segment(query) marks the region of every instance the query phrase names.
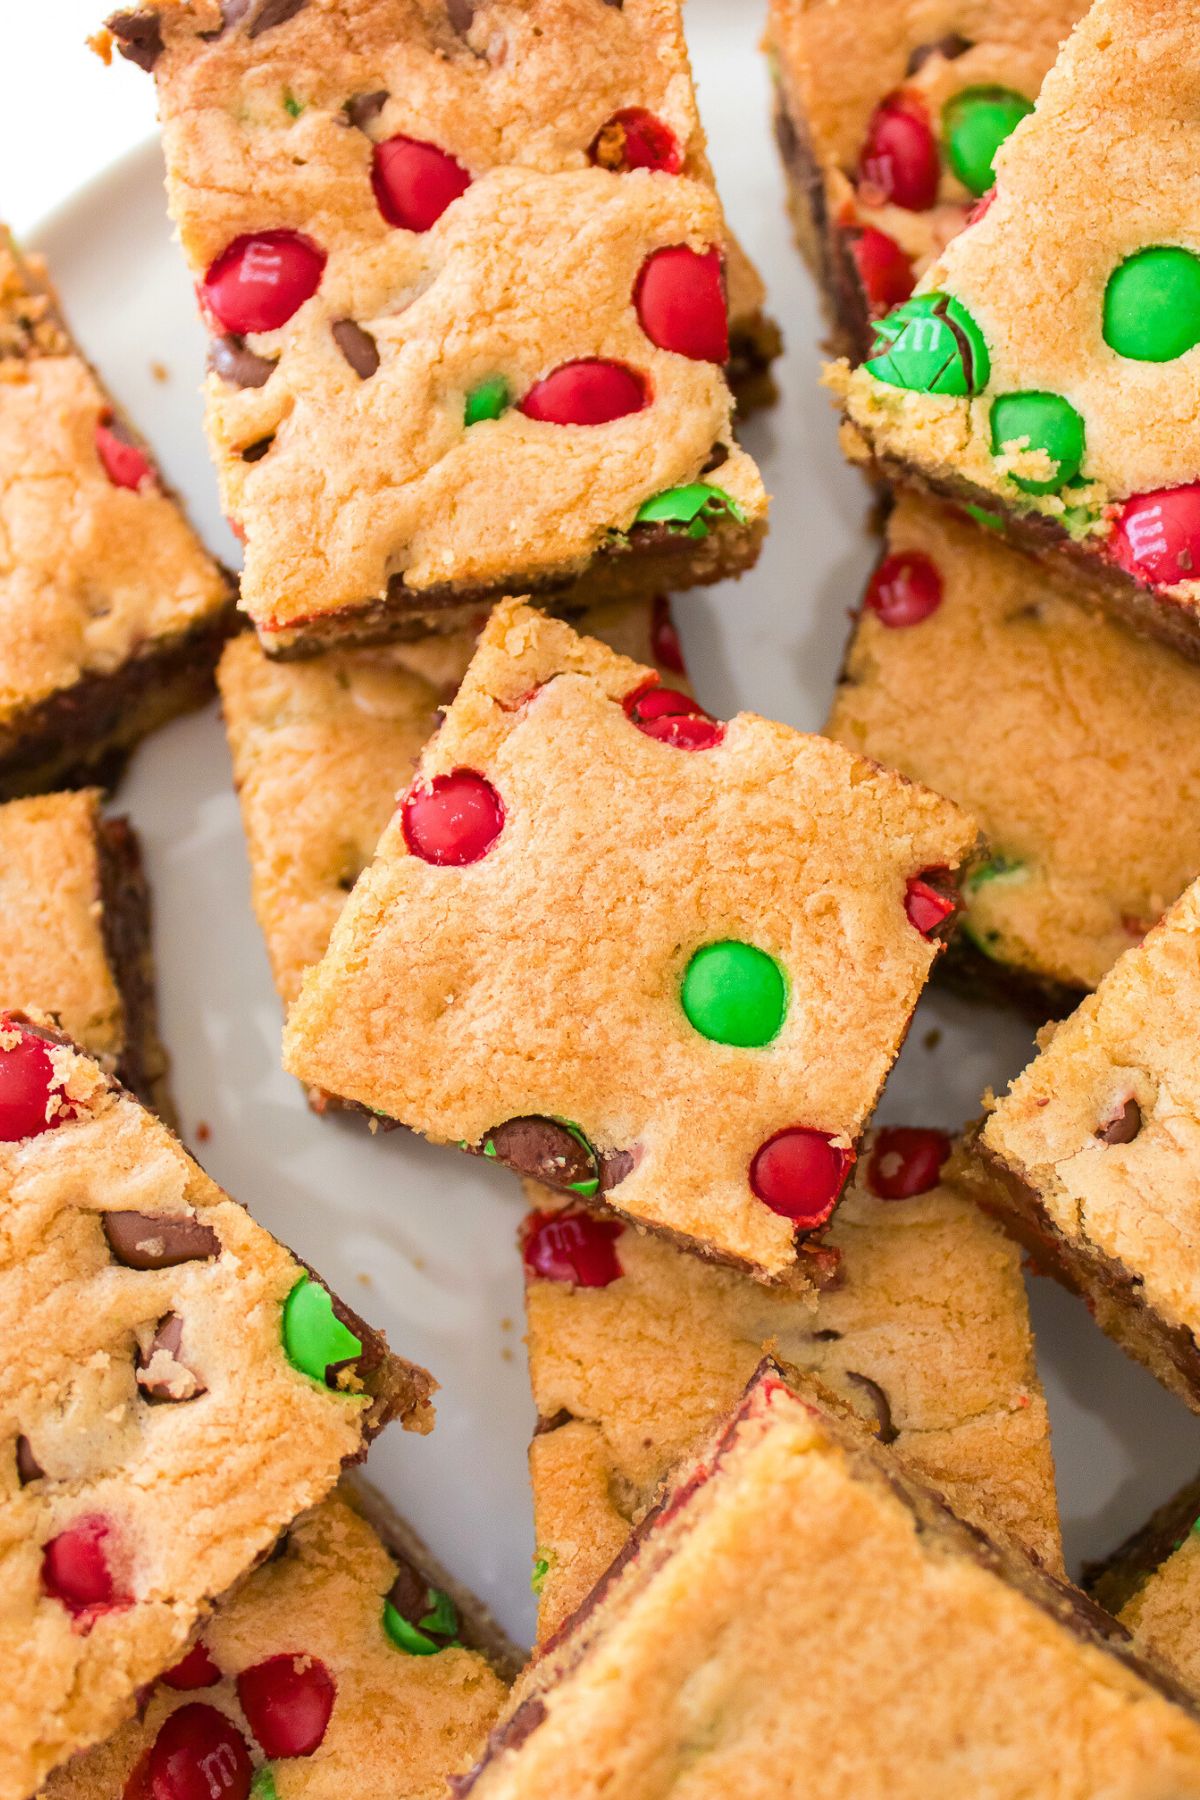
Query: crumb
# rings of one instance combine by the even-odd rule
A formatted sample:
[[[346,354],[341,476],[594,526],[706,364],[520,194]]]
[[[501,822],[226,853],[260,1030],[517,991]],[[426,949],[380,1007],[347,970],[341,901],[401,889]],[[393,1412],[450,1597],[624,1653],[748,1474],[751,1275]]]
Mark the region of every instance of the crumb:
[[[423,1256],[417,1255],[412,1256],[412,1266],[419,1271],[423,1271],[427,1266],[427,1261]]]
[[[149,366],[152,379],[159,384],[166,384],[170,379],[170,372],[166,365],[157,360],[152,360]]]
[[[503,1331],[511,1331],[513,1328],[513,1321],[510,1317],[505,1317],[500,1320],[500,1329]]]
[[[369,1272],[365,1271],[361,1271],[355,1276],[358,1283],[365,1287],[369,1288],[373,1286],[373,1278]]]
[[[208,1122],[201,1120],[196,1124],[194,1135],[196,1142],[202,1144],[210,1141],[212,1134],[212,1129]]]
[[[511,1363],[513,1360],[513,1353],[511,1347],[506,1345],[501,1348],[501,1359],[506,1362]]]
[[[942,1040],[942,1028],[934,1026],[926,1032],[922,1040],[923,1047],[928,1051],[936,1049]]]

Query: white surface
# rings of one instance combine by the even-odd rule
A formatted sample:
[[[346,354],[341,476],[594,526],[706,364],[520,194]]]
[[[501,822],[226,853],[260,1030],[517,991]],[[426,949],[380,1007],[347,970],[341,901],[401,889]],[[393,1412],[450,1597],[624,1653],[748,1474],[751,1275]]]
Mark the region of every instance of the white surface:
[[[373,1452],[372,1473],[454,1568],[492,1602],[513,1633],[528,1638],[534,1613],[527,1585],[532,1538],[524,1456],[532,1422],[521,1343],[521,1278],[513,1237],[522,1210],[516,1185],[503,1173],[400,1134],[372,1139],[358,1122],[315,1120],[278,1066],[280,1015],[249,901],[244,844],[216,707],[163,731],[143,747],[118,797],[144,837],[154,889],[163,1020],[184,1128],[210,1172],[443,1383],[436,1434],[424,1443],[391,1431]],[[689,23],[706,117],[729,214],[762,268],[789,341],[781,404],[745,433],[775,495],[774,529],[760,567],[740,584],[680,598],[676,610],[698,691],[719,714],[747,706],[809,728],[820,727],[871,550],[863,532],[866,491],[837,458],[832,415],[819,390],[815,296],[788,239],[780,174],[771,140],[758,4],[689,0]],[[157,149],[145,148],[82,193],[39,231],[82,341],[150,437],[214,548],[232,559],[202,441],[196,388],[204,352],[187,279],[165,222]],[[1079,1304],[1041,1280],[1032,1293],[1043,1376],[1050,1396],[1069,1558],[1102,1554],[1200,1464],[1200,1424],[1101,1336]],[[80,178],[79,145],[120,145],[122,131],[148,114],[150,82],[126,68],[105,74],[73,41],[95,23],[89,0],[56,0],[57,22],[11,0],[15,21],[5,19],[18,116],[0,117],[0,158],[11,216],[24,223],[43,200]],[[976,1112],[983,1086],[1003,1083],[1027,1058],[1030,1034],[1009,1016],[934,996],[925,1002],[882,1106],[881,1118],[955,1127]],[[50,169],[19,127],[21,117],[56,133]],[[75,104],[98,108],[96,132]],[[151,375],[152,361],[170,371],[165,385]]]

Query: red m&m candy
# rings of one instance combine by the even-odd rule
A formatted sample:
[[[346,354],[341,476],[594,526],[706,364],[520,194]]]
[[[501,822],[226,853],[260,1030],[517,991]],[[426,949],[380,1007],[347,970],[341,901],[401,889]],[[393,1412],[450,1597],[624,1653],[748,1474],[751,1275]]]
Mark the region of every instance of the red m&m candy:
[[[402,803],[402,832],[409,852],[426,862],[440,866],[464,867],[481,859],[490,849],[502,831],[505,815],[502,801],[493,786],[481,775],[467,768],[436,776],[429,782],[418,779]]]
[[[311,239],[293,230],[274,230],[236,238],[210,267],[201,288],[202,305],[223,331],[241,334],[271,331],[282,327],[318,289],[327,259],[324,251]]]
[[[450,153],[429,142],[398,135],[377,144],[373,151],[372,186],[380,212],[391,226],[419,233],[428,231],[471,183],[471,175]]]
[[[592,162],[609,170],[624,171],[644,169],[672,174],[679,173],[683,165],[682,153],[674,133],[666,123],[644,108],[630,107],[617,111],[603,125],[593,141],[589,153]]]
[[[876,1197],[887,1200],[900,1200],[924,1194],[936,1186],[942,1167],[950,1152],[951,1144],[948,1135],[939,1131],[906,1127],[885,1127],[876,1134],[867,1171],[867,1186]]]
[[[247,1669],[237,1676],[237,1696],[254,1735],[267,1758],[309,1756],[318,1748],[325,1735],[336,1697],[335,1683],[323,1661],[303,1654],[280,1654]]]
[[[872,116],[859,161],[859,194],[867,205],[891,203],[910,211],[922,211],[932,207],[937,199],[941,170],[940,154],[935,136],[921,101],[915,95],[893,94],[883,101]]]
[[[926,877],[943,875],[946,871],[931,869],[909,879],[906,887],[905,910],[909,922],[925,937],[932,938],[959,908],[957,896],[934,884]]]
[[[778,1132],[758,1149],[750,1166],[750,1186],[755,1195],[774,1212],[793,1221],[799,1230],[813,1230],[825,1222],[833,1213],[856,1157],[854,1150],[836,1145],[828,1133],[809,1127],[791,1127]]]
[[[539,1212],[530,1216],[526,1223],[523,1236],[523,1258],[528,1272],[537,1277],[589,1288],[606,1287],[623,1274],[615,1246],[624,1229],[620,1222],[581,1212]]]
[[[691,697],[679,691],[650,683],[628,695],[623,703],[626,716],[647,736],[681,750],[697,751],[720,745],[726,728]]]
[[[110,481],[116,486],[136,491],[144,485],[155,481],[155,471],[147,455],[124,431],[110,413],[98,421],[95,432],[95,444],[98,456]]]
[[[48,1045],[32,1034],[23,1034],[11,1048],[0,1048],[0,1142],[13,1142],[45,1132],[58,1124],[58,1118],[47,1118],[55,1078]],[[0,1029],[8,1031],[15,1029],[8,1020],[0,1020]]]
[[[254,1766],[244,1737],[226,1714],[214,1706],[197,1701],[180,1707],[166,1719],[148,1755],[145,1790],[151,1800],[249,1800]]]
[[[943,589],[939,573],[930,559],[920,552],[899,552],[886,557],[873,572],[865,596],[865,605],[889,628],[901,628],[916,625],[931,615],[941,605]]]
[[[855,229],[850,239],[850,252],[872,315],[881,315],[908,298],[912,293],[915,283],[915,272],[907,254],[890,235],[871,226]]]
[[[1113,539],[1113,552],[1119,565],[1138,580],[1151,585],[1171,586],[1200,579],[1200,483],[1149,492],[1126,501],[1118,517]]]
[[[166,1685],[178,1691],[189,1691],[215,1685],[221,1678],[221,1672],[202,1642],[197,1642],[174,1667],[166,1672],[161,1678]]]
[[[720,254],[715,247],[701,254],[682,244],[656,251],[644,262],[634,289],[634,302],[642,328],[653,343],[660,348],[696,360],[724,363],[729,355],[728,323]]]
[[[597,426],[639,412],[649,404],[650,394],[644,378],[634,370],[617,361],[589,358],[563,364],[533,386],[520,403],[519,410],[530,419],[558,425]]]
[[[121,1590],[112,1564],[118,1543],[110,1521],[102,1515],[88,1515],[79,1519],[45,1544],[42,1556],[42,1586],[47,1595],[61,1602],[76,1619],[129,1603],[131,1597]]]

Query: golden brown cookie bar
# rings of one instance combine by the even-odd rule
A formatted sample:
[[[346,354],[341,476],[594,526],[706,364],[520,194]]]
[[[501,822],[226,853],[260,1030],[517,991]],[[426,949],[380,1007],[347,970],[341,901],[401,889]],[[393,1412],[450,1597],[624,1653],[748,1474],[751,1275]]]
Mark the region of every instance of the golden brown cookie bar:
[[[159,476],[151,458],[70,338],[40,264],[22,260],[6,230],[0,226],[0,798],[110,777],[133,744],[156,725],[209,697],[216,658],[236,619],[232,582],[207,553]]]
[[[141,1712],[106,1743],[55,1772],[43,1791],[44,1800],[154,1800],[159,1793],[205,1792],[205,1771],[217,1766],[219,1800],[339,1800],[357,1790],[400,1800],[441,1800],[447,1774],[463,1767],[476,1755],[505,1698],[513,1657],[480,1606],[437,1571],[423,1545],[397,1520],[378,1532],[361,1512],[359,1496],[348,1487],[296,1520],[264,1565],[246,1577],[216,1609],[183,1659],[147,1694]]]
[[[860,1133],[901,1042],[954,910],[953,873],[976,844],[975,826],[953,805],[829,743],[745,713],[724,724],[641,666],[515,600],[496,607],[459,692],[336,925],[325,958],[306,975],[285,1032],[285,1065],[299,1078],[445,1142],[457,1142],[587,1200],[603,1196],[637,1224],[669,1232],[768,1281],[809,1282],[823,1265],[817,1231],[834,1210]]]
[[[1200,1689],[1200,1482],[1199,1477],[1184,1486],[1104,1562],[1084,1568],[1084,1585],[1097,1601],[1122,1622],[1148,1651],[1174,1668],[1190,1689]]]
[[[917,0],[882,7],[877,0],[771,0],[766,44],[775,84],[776,127],[798,243],[820,284],[836,349],[857,360],[867,354],[872,338],[871,322],[911,295],[915,283],[964,224],[975,201],[991,184],[991,158],[1017,122],[1029,110],[1062,42],[1084,10],[1084,0]]]
[[[846,1795],[886,1795],[895,1800],[1129,1800],[1177,1800],[1200,1793],[1200,1719],[1181,1688],[1126,1648],[1126,1634],[1075,1590],[957,1520],[895,1453],[878,1447],[856,1424],[766,1363],[742,1402],[692,1463],[684,1465],[599,1585],[534,1664],[474,1775],[455,1785],[461,1800],[547,1800],[568,1790],[574,1800],[617,1794],[630,1800],[714,1800],[734,1793],[791,1800],[845,1800]]]
[[[217,673],[250,859],[254,907],[265,938],[278,991],[286,1006],[296,998],[304,969],[319,961],[350,889],[372,858],[376,845],[415,769],[421,751],[441,720],[440,708],[453,699],[476,646],[478,631],[463,631],[288,663],[268,658],[252,636],[242,635],[228,646]],[[655,667],[667,684],[683,678],[682,654],[667,600],[663,598],[593,607],[578,625],[625,655]]]
[[[943,504],[902,493],[889,519],[884,557],[870,580],[826,729],[831,737],[953,798],[978,819],[992,855],[966,878],[960,931],[938,971],[972,990],[1019,998],[1045,1016],[1070,1010],[1200,872],[1200,674],[1190,664],[1093,609],[1080,609],[1087,595],[1077,578],[1020,554]]]
[[[1200,1411],[1200,1096],[1192,1050],[1193,1012],[1200,998],[1200,884],[1193,884],[1140,945],[1127,951],[1069,1019],[1041,1035],[1041,1052],[992,1109],[978,1136],[983,1162],[964,1172],[978,1199],[1030,1247],[1039,1264],[1084,1297],[1101,1327],[1195,1410]]]
[[[433,1383],[425,1371],[400,1359],[200,1170],[169,1131],[71,1045],[27,1021],[5,1019],[0,1034],[0,1186],[4,1224],[0,1304],[5,1350],[0,1395],[7,1459],[0,1494],[4,1612],[0,1624],[0,1796],[20,1800],[68,1755],[104,1738],[134,1710],[138,1689],[178,1659],[212,1601],[268,1551],[281,1529],[324,1494],[390,1417],[427,1431]]]
[[[540,1426],[531,1447],[540,1636],[547,1636],[583,1599],[652,1501],[662,1477],[737,1400],[768,1346],[789,1366],[810,1370],[864,1418],[882,1443],[893,1443],[966,1520],[1016,1536],[1047,1568],[1062,1570],[1048,1413],[1038,1378],[1018,1250],[940,1171],[952,1144],[940,1131],[889,1126],[873,1135],[824,1241],[838,1259],[836,1281],[816,1299],[767,1289],[529,1183],[533,1209],[523,1227],[530,1375]]]
[[[126,818],[104,818],[96,789],[16,800],[0,807],[0,907],[5,925],[0,951],[0,1008],[53,1014],[66,1032],[149,1107],[168,1116],[167,1061],[157,1030],[148,894],[137,838]]]
[[[1031,114],[998,155],[996,195],[927,272],[917,295],[877,324],[874,350],[859,371],[840,363],[829,377],[846,408],[848,449],[892,473],[980,507],[1017,540],[1047,557],[1074,562],[1129,620],[1200,656],[1200,268],[1190,204],[1200,133],[1195,91],[1200,74],[1200,16],[1189,0],[1098,0],[1069,39]],[[1098,191],[1123,196],[1119,204],[1096,210]]]
[[[274,654],[414,633],[465,614],[514,588],[577,606],[718,579],[753,563],[765,525],[766,500],[756,468],[730,437],[729,337],[722,268],[725,227],[706,158],[677,0],[376,0],[177,4],[171,0],[113,20],[117,39],[154,67],[166,145],[171,205],[216,343],[207,391],[210,433],[226,507],[247,541],[242,601]]]

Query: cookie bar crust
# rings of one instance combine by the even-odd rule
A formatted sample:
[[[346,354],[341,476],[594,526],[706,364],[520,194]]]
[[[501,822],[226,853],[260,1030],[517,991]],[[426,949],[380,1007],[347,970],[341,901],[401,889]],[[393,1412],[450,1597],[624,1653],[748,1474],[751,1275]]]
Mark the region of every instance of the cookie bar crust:
[[[211,1603],[269,1550],[281,1528],[323,1495],[390,1417],[427,1431],[433,1383],[425,1371],[401,1359],[203,1174],[171,1133],[65,1040],[31,1021],[9,1020],[0,1036],[0,1053],[10,1059],[0,1174],[6,1229],[0,1273],[0,1306],[8,1348],[0,1390],[9,1469],[0,1493],[6,1609],[0,1628],[0,1793],[15,1800],[32,1792],[56,1763],[109,1735],[135,1709],[137,1690],[177,1660]]]
[[[1196,1530],[1200,1512],[1200,1476],[1185,1485],[1153,1513],[1149,1520],[1104,1561],[1084,1567],[1084,1586],[1095,1599],[1122,1622],[1138,1642],[1175,1669],[1193,1692],[1200,1688],[1200,1533]]]
[[[1200,872],[1200,679],[1195,669],[1161,645],[1136,636],[1091,605],[1088,588],[1060,577],[941,505],[902,493],[888,518],[883,558],[867,586],[826,730],[840,742],[953,798],[978,820],[991,854],[966,877],[960,930],[937,973],[970,990],[1009,994],[1045,1016],[1071,1011]]]
[[[580,1800],[608,1790],[636,1800],[728,1794],[751,1766],[765,1792],[824,1800],[867,1789],[886,1768],[889,1792],[901,1797],[1026,1796],[1030,1791],[1028,1712],[1052,1723],[1037,1753],[1049,1787],[1066,1800],[1105,1791],[1121,1799],[1189,1791],[1200,1782],[1200,1722],[1181,1686],[1128,1648],[1127,1634],[1082,1595],[961,1522],[890,1453],[809,1392],[790,1389],[779,1368],[767,1363],[732,1417],[677,1475],[618,1561],[535,1664],[482,1762],[456,1792],[482,1800],[561,1793],[565,1769]],[[1012,1705],[1027,1689],[1028,1709]]]
[[[868,1137],[855,1177],[824,1239],[838,1260],[836,1281],[814,1298],[769,1290],[605,1218],[594,1218],[550,1190],[527,1184],[532,1207],[524,1231],[530,1376],[540,1424],[531,1448],[540,1637],[548,1636],[579,1605],[652,1502],[662,1479],[738,1398],[768,1347],[791,1367],[809,1370],[898,1451],[968,1520],[1015,1537],[1054,1573],[1062,1566],[1048,1415],[1037,1374],[1018,1250],[939,1169],[951,1142],[937,1131],[894,1127]]]
[[[938,951],[936,933],[955,911],[945,884],[975,846],[975,826],[953,805],[820,739],[744,714],[722,725],[640,666],[516,601],[496,609],[457,697],[423,757],[419,776],[342,911],[323,961],[307,974],[285,1032],[285,1065],[296,1076],[441,1140],[467,1144],[519,1170],[605,1200],[639,1224],[671,1232],[766,1279],[807,1282],[820,1267],[820,1247],[796,1242],[830,1215],[860,1134]],[[701,1008],[709,1034],[685,1017],[682,983],[694,957],[711,948],[753,987],[750,1045]],[[821,1198],[776,1192],[771,1164],[813,1155]],[[422,835],[446,813],[450,831],[460,790],[484,835],[439,847]],[[850,1067],[831,1047],[855,1044]]]
[[[875,352],[856,373],[839,364],[830,375],[852,428],[851,447],[942,492],[976,500],[1034,549],[1043,539],[1050,554],[1083,557],[1101,596],[1118,587],[1122,613],[1182,644],[1197,635],[1197,491],[1197,307],[1184,290],[1195,278],[1186,204],[1197,139],[1195,93],[1200,56],[1200,26],[1190,5],[1149,0],[1101,0],[1077,26],[1044,86],[1035,112],[1020,124],[998,156],[996,198],[928,271],[918,295],[880,324]],[[1082,231],[1098,188],[1138,197]]]
[[[727,237],[696,110],[677,0],[492,0],[464,9],[434,0],[312,0],[286,11],[254,6],[223,24],[217,0],[142,9],[136,20],[162,44],[154,55],[174,217],[219,340],[207,389],[209,426],[226,508],[247,537],[242,599],[273,654],[394,636],[446,608],[478,607],[516,588],[584,604],[721,578],[753,562],[766,520],[758,471],[731,439],[726,330],[716,262]],[[664,323],[641,286],[648,259],[663,250],[680,264],[668,279],[696,298],[684,328]],[[703,517],[643,505],[702,481],[715,452],[717,496]],[[440,208],[413,207],[394,191],[414,155],[435,169]],[[579,409],[556,372],[583,362],[605,391]],[[263,271],[271,302],[263,311],[240,304]],[[112,28],[129,43],[130,20],[118,16]]]
[[[390,1515],[386,1528],[377,1527],[378,1497],[344,1483],[342,1489],[294,1522],[263,1565],[242,1580],[211,1614],[182,1667],[187,1685],[175,1674],[151,1689],[141,1713],[104,1744],[54,1773],[43,1792],[47,1800],[112,1800],[137,1773],[148,1783],[184,1733],[195,1739],[199,1753],[227,1743],[229,1764],[242,1778],[265,1768],[277,1791],[300,1800],[334,1800],[365,1780],[381,1793],[418,1797],[439,1795],[448,1772],[462,1769],[477,1753],[505,1698],[512,1668],[477,1640],[496,1641],[485,1611],[456,1584],[453,1591],[411,1529]],[[292,1700],[301,1725],[272,1714],[271,1699]],[[408,1612],[437,1619],[436,1637],[395,1610],[395,1600]]]
[[[169,1116],[166,1057],[157,1032],[148,894],[137,838],[127,819],[103,817],[96,789],[15,800],[0,807],[0,895],[6,927],[0,961],[0,1009],[53,1013],[67,1033],[152,1109]]]
[[[216,657],[237,619],[233,583],[202,547],[174,498],[162,485],[151,459],[70,338],[40,264],[20,257],[9,234],[0,227],[0,625],[0,798],[112,778],[135,741],[160,723],[209,697]]]
[[[1098,1324],[1195,1410],[1200,1410],[1200,1291],[1197,1272],[1200,1235],[1200,1101],[1189,1058],[1193,1008],[1197,1005],[1196,946],[1200,923],[1200,893],[1194,883],[1138,947],[1129,950],[1069,1019],[1043,1036],[1041,1052],[993,1108],[978,1135],[984,1170],[977,1197],[1028,1244],[1040,1265],[1086,1296]]]
[[[978,197],[974,170],[963,165],[968,187],[947,151],[947,127],[957,107],[995,105],[997,89],[1009,116],[1032,103],[1065,38],[1085,9],[1080,0],[1024,0],[1014,7],[999,0],[908,0],[902,7],[882,8],[868,0],[771,0],[765,44],[774,79],[776,132],[787,178],[789,206],[799,247],[821,287],[835,352],[859,362],[870,350],[873,320],[908,293],[966,221]],[[899,111],[911,122],[899,144],[890,117]],[[917,167],[893,165],[906,151]]]

